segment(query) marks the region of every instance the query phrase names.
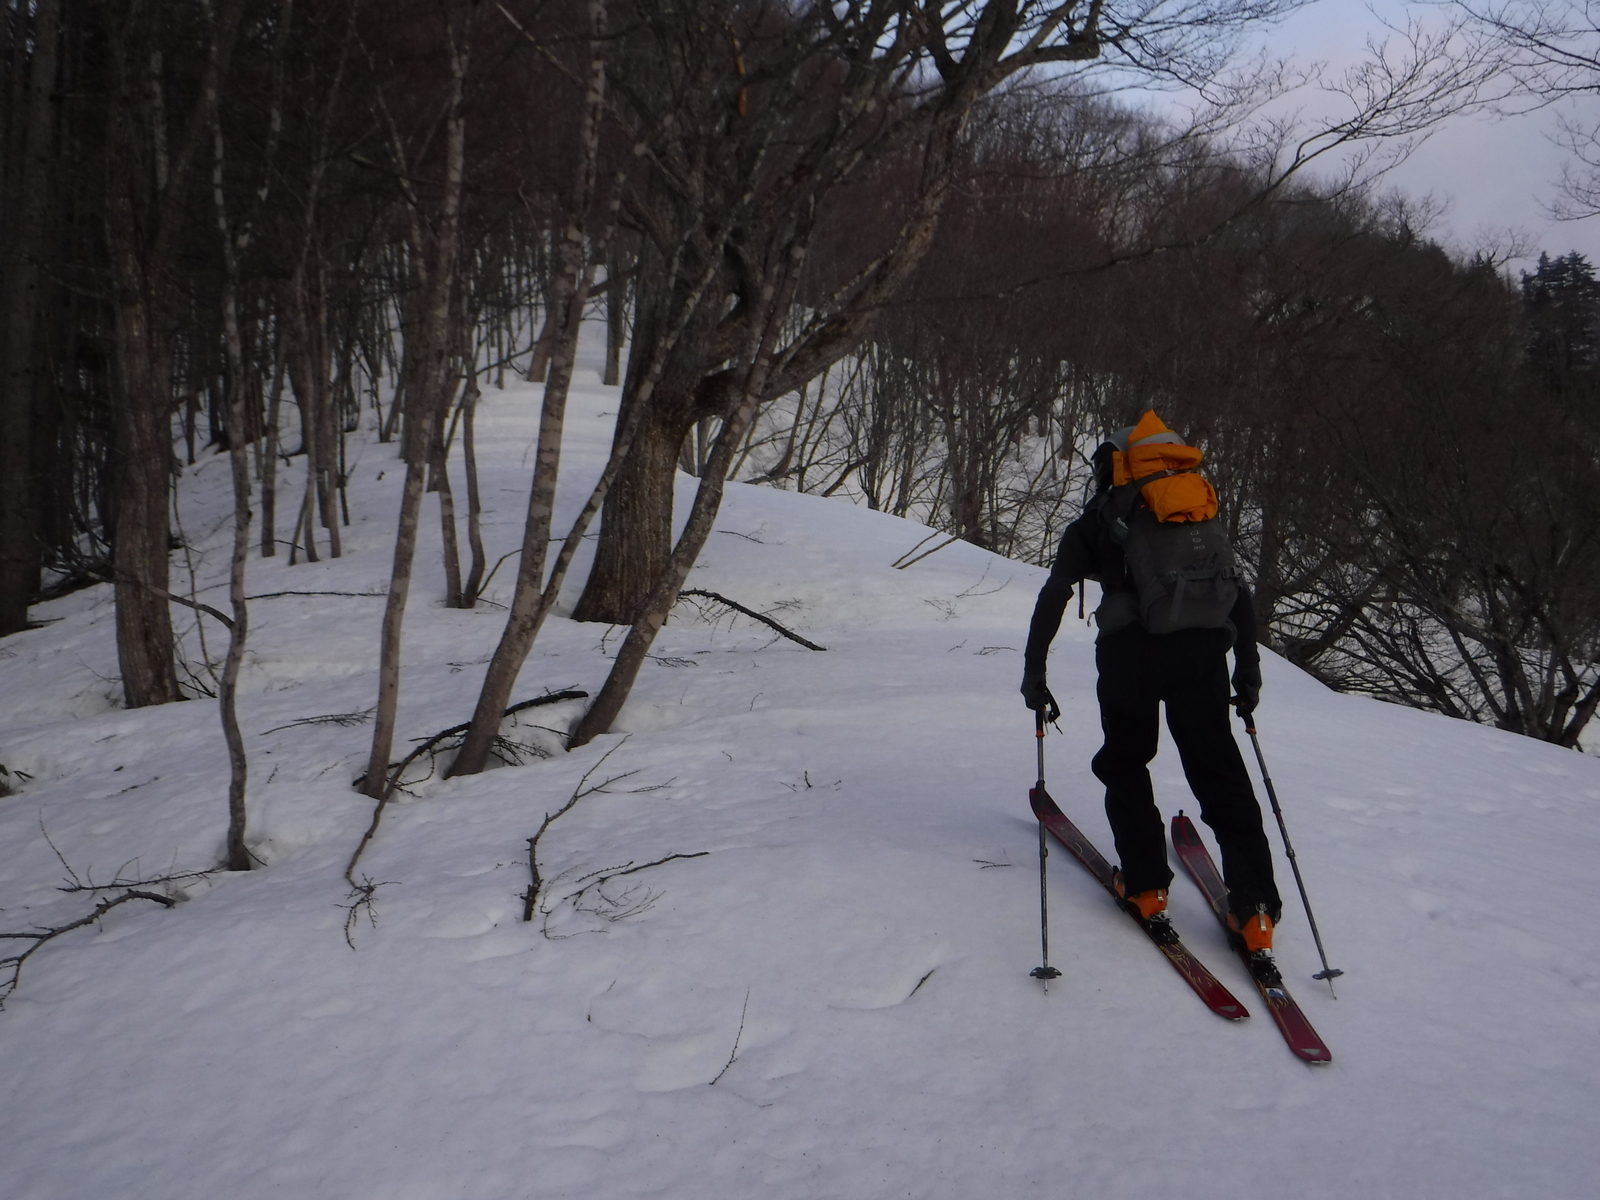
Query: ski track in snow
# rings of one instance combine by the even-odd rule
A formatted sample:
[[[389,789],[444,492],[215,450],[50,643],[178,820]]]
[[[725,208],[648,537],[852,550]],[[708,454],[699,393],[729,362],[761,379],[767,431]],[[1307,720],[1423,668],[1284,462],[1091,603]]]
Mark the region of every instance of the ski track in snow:
[[[1489,729],[1333,693],[1268,653],[1260,733],[1339,981],[1339,999],[1308,977],[1319,965],[1280,846],[1281,964],[1300,1004],[1335,1052],[1331,1068],[1308,1068],[1290,1056],[1190,882],[1173,882],[1174,916],[1189,945],[1254,1012],[1236,1025],[1211,1016],[1064,851],[1051,856],[1052,962],[1064,971],[1046,996],[1028,974],[1039,953],[1032,724],[1015,691],[1039,570],[957,543],[904,571],[889,568],[927,529],[837,501],[734,485],[691,585],[731,596],[829,648],[814,654],[745,619],[680,603],[613,734],[577,752],[448,783],[432,778],[392,804],[359,869],[384,887],[347,948],[342,870],[372,811],[349,783],[363,768],[371,725],[281,725],[371,707],[381,597],[282,597],[256,601],[239,705],[250,754],[251,841],[267,869],[192,884],[175,910],[131,903],[36,953],[0,1018],[1,1152],[8,1200],[530,1197],[1234,1197],[1558,1198],[1594,1195],[1600,1007],[1594,856],[1600,845],[1600,761]],[[0,806],[0,929],[10,933],[83,915],[41,828],[80,875],[155,874],[212,866],[225,834],[227,762],[212,701],[120,710],[110,588],[92,588],[34,609],[46,626],[0,642],[0,761],[34,779]],[[443,608],[436,508],[428,502],[409,609],[397,751],[469,714],[504,610]],[[401,476],[390,446],[357,446],[344,558],[310,565],[252,558],[249,592],[384,590]],[[1067,712],[1046,745],[1051,793],[1106,853],[1112,849],[1087,762],[1098,745],[1091,638],[1072,610],[1056,643],[1050,676]],[[539,391],[522,386],[484,395],[480,440],[490,562],[519,542]],[[552,617],[513,697],[600,684],[623,633]],[[225,606],[228,463],[210,454],[185,474],[180,497],[203,600]],[[574,389],[558,530],[581,502],[604,457],[617,392],[589,383]],[[632,772],[558,821],[540,844],[548,917],[521,923],[527,839],[608,750],[596,779]],[[604,902],[556,903],[595,871],[706,851],[607,883]],[[551,748],[579,704],[524,712],[518,734]],[[1174,752],[1152,765],[1163,813],[1192,808]],[[192,613],[176,609],[185,659],[202,670]],[[513,581],[504,567],[487,598],[505,604]],[[206,642],[220,660],[226,633],[212,624]],[[695,482],[680,477],[680,521]],[[173,590],[189,587],[179,552]]]

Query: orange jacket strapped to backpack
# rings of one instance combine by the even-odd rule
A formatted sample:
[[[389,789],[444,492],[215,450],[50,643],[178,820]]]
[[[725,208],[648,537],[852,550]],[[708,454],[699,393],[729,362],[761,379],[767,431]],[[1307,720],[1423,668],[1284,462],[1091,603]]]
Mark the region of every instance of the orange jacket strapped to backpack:
[[[1152,410],[1147,412],[1129,435],[1128,450],[1113,452],[1113,487],[1152,477],[1139,491],[1160,522],[1193,522],[1213,519],[1218,513],[1218,498],[1209,482],[1194,472],[1203,458],[1202,450],[1186,445]]]

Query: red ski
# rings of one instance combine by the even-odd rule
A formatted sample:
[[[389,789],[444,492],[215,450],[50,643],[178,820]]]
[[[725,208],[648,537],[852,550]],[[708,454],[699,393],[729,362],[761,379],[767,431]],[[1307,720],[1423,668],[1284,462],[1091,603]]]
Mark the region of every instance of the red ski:
[[[1248,1011],[1179,940],[1164,944],[1139,916],[1129,913],[1211,1010],[1224,1018],[1235,1020],[1249,1017]],[[1041,785],[1030,790],[1030,799],[1035,815],[1048,831],[1077,858],[1114,897],[1112,866],[1064,814]]]
[[[1251,975],[1291,1051],[1305,1062],[1318,1064],[1332,1062],[1331,1052],[1306,1018],[1280,979],[1270,983],[1258,978],[1252,970]],[[1171,821],[1171,836],[1181,862],[1205,895],[1215,914],[1226,930],[1227,890],[1222,877],[1191,820],[1181,813]],[[1230,936],[1229,940],[1250,970],[1249,954],[1237,939]]]

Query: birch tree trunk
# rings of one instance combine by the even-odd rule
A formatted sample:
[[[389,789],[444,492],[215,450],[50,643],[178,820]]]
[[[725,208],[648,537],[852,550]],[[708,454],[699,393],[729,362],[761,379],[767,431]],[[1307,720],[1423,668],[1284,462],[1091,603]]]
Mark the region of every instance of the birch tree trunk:
[[[603,55],[604,0],[590,0],[588,7],[591,28],[590,65],[580,137],[579,163],[569,220],[560,249],[560,269],[552,310],[564,317],[552,340],[548,379],[542,405],[538,447],[513,602],[507,624],[491,660],[464,743],[449,771],[450,776],[482,772],[513,688],[547,610],[541,605],[545,565],[553,519],[565,413],[589,276],[585,268],[588,212],[593,202],[597,171],[601,113],[605,90],[605,61]]]
[[[454,608],[464,607],[459,548],[453,491],[449,475],[448,460],[452,437],[436,434],[431,473],[431,486],[438,495],[443,563],[446,583],[446,606]]]
[[[467,515],[468,539],[471,557],[468,576],[462,587],[461,607],[470,608],[475,607],[486,568],[486,557],[482,538],[481,523],[482,510],[475,450],[475,413],[480,394],[477,382],[477,372],[469,365],[469,372],[462,400],[462,429],[464,469],[468,508]]]
[[[213,149],[212,198],[223,254],[222,314],[226,362],[227,422],[226,427],[234,508],[234,534],[230,567],[230,600],[233,620],[229,630],[229,645],[219,689],[219,713],[230,763],[226,864],[229,871],[250,871],[252,860],[245,843],[247,823],[246,799],[248,760],[237,716],[237,687],[249,631],[249,617],[245,586],[250,541],[251,493],[248,450],[249,434],[246,410],[245,366],[239,317],[240,276],[237,245],[229,219],[225,196],[224,141],[216,95],[206,101],[212,117]],[[213,55],[216,33],[213,28]]]
[[[381,799],[389,792],[388,765],[392,748],[399,694],[403,619],[410,586],[425,473],[437,433],[436,408],[442,401],[450,357],[451,299],[455,280],[465,161],[465,123],[463,105],[472,13],[458,7],[446,15],[446,35],[450,66],[450,87],[445,111],[446,145],[444,180],[438,216],[431,239],[421,233],[421,221],[414,222],[413,254],[425,265],[425,303],[405,349],[406,406],[402,445],[407,471],[398,523],[393,565],[380,642],[379,692],[374,732],[364,784],[365,794]]]
[[[314,334],[315,353],[311,357],[314,375],[312,383],[315,397],[313,413],[317,431],[315,442],[315,472],[318,512],[327,534],[330,559],[343,556],[337,497],[340,481],[337,428],[335,418],[336,403],[333,388],[333,349],[329,326],[327,278],[327,263],[319,249],[317,260],[317,280]]]
[[[260,552],[263,557],[274,557],[276,553],[276,533],[277,461],[280,443],[280,430],[279,426],[285,370],[285,359],[282,330],[280,323],[274,337],[274,368],[266,416],[265,445],[260,468],[262,515]]]

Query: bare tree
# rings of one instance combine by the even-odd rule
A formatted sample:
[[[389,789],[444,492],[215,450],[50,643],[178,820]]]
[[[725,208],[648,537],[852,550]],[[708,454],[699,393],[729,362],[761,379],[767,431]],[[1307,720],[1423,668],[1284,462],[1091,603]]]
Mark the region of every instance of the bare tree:
[[[639,5],[642,44],[660,47],[628,74],[626,97],[653,170],[631,209],[646,234],[633,360],[643,362],[664,332],[686,322],[691,334],[673,346],[611,494],[592,572],[575,617],[632,624],[631,641],[647,646],[666,615],[706,506],[714,516],[722,482],[702,486],[684,538],[668,556],[673,475],[686,434],[707,417],[743,434],[753,407],[794,390],[857,347],[928,253],[952,191],[970,115],[979,100],[1008,79],[1043,64],[1092,61],[1112,51],[1125,67],[1193,81],[1216,77],[1232,34],[1283,9],[1225,4],[1115,13],[1098,4],[985,4],[937,14],[889,2],[839,12],[821,5],[763,23],[708,4],[696,8],[696,31],[722,24],[729,32],[732,73],[700,38],[674,24],[679,11]],[[1477,65],[1448,63],[1439,44],[1413,42],[1411,55],[1377,59],[1345,83],[1354,111],[1311,136],[1295,141],[1285,128],[1273,130],[1257,195],[1266,195],[1316,157],[1378,135],[1416,132],[1476,86]],[[809,314],[791,334],[757,298],[786,257],[803,256],[819,227],[832,244],[794,294]],[[905,178],[880,229],[871,230],[848,205],[851,186],[899,170]],[[574,742],[606,731],[630,684],[637,644],[624,651]],[[618,439],[643,401],[631,365]],[[699,266],[713,264],[713,286],[684,301]],[[724,239],[706,239],[722,212],[740,212]],[[776,339],[765,367],[754,353],[770,331]]]
[[[16,6],[11,13],[15,45],[31,44],[32,54],[17,53],[13,61],[26,64],[26,79],[16,79],[22,103],[13,108],[6,123],[13,147],[7,190],[16,200],[2,210],[12,233],[6,262],[0,272],[0,405],[0,637],[26,628],[29,599],[39,588],[42,544],[35,456],[36,435],[33,417],[38,391],[35,312],[40,308],[40,273],[44,261],[52,176],[50,161],[57,144],[51,96],[55,88],[60,37],[60,0],[43,0],[34,7],[31,29],[26,29],[26,6]]]
[[[1453,0],[1453,7],[1464,17],[1473,33],[1500,58],[1505,87],[1498,99],[1500,108],[1513,112],[1593,97],[1600,88],[1600,27],[1593,8],[1576,0]],[[1560,141],[1571,156],[1557,182],[1557,198],[1550,206],[1552,214],[1562,219],[1581,219],[1600,213],[1600,122],[1567,111],[1559,119]]]
[[[367,795],[382,797],[392,744],[399,696],[401,636],[405,607],[409,593],[425,474],[433,451],[452,348],[449,336],[451,300],[458,266],[458,243],[465,163],[464,97],[476,8],[457,3],[444,12],[444,29],[450,79],[440,117],[445,133],[442,180],[436,209],[426,214],[409,178],[414,168],[381,92],[374,101],[389,128],[395,169],[405,183],[410,219],[412,260],[422,291],[415,319],[407,332],[404,367],[406,404],[402,449],[406,469],[389,592],[381,630],[378,705],[366,779]]]
[[[237,689],[249,632],[249,613],[245,587],[250,545],[251,503],[249,444],[259,433],[259,423],[249,420],[248,378],[240,309],[242,285],[240,255],[249,248],[260,206],[270,190],[277,131],[281,128],[281,86],[274,89],[268,117],[268,137],[261,182],[254,192],[254,209],[237,223],[230,214],[226,188],[227,158],[221,104],[214,94],[204,101],[210,120],[213,152],[211,198],[222,255],[222,327],[227,405],[226,432],[233,495],[234,529],[229,585],[232,621],[229,627],[229,645],[219,689],[219,710],[230,762],[229,813],[225,863],[230,871],[250,871],[253,859],[246,845],[248,761],[237,713]],[[292,2],[284,0],[274,49],[280,63],[292,19]],[[222,31],[213,20],[210,31],[211,56],[220,55]]]
[[[838,14],[826,5],[763,22],[707,4],[693,29],[719,24],[728,30],[733,72],[676,20],[677,12],[641,5],[646,41],[667,70],[632,74],[627,98],[650,152],[650,179],[632,208],[648,236],[641,275],[633,361],[665,348],[666,359],[647,395],[632,364],[618,431],[640,422],[608,503],[596,560],[577,617],[630,622],[633,629],[607,684],[573,737],[578,745],[609,728],[716,515],[726,472],[761,403],[798,388],[856,345],[927,252],[948,196],[957,149],[974,103],[1012,74],[1045,63],[1089,60],[1100,53],[1100,7],[987,5],[940,16],[885,2]],[[872,247],[833,256],[808,282],[802,271],[819,227],[831,234],[846,187],[898,166],[910,182]],[[706,417],[722,421],[685,532],[669,556],[672,481],[684,435]],[[803,296],[809,319],[786,329],[787,306]],[[705,270],[711,287],[689,286]],[[663,342],[677,328],[689,336]]]
[[[586,218],[593,203],[599,155],[600,130],[606,82],[606,9],[604,0],[589,0],[590,46],[577,165],[566,224],[558,253],[559,272],[552,303],[564,319],[550,334],[550,361],[542,407],[537,455],[512,606],[504,632],[489,665],[470,729],[450,774],[476,774],[483,769],[517,677],[550,606],[544,603],[544,571],[552,526],[566,404],[575,361],[578,332],[589,283]],[[559,589],[560,573],[551,587]]]
[[[239,26],[241,0],[217,4],[217,48],[198,69],[198,89],[173,138],[169,138],[169,95],[162,69],[162,24],[178,15],[148,0],[127,0],[109,37],[113,89],[107,104],[106,234],[116,327],[113,484],[115,498],[113,556],[117,598],[118,650],[126,702],[131,708],[181,699],[173,658],[173,631],[165,598],[170,537],[168,511],[172,458],[168,415],[172,370],[170,323],[174,315],[171,275],[184,217],[184,198],[213,123],[210,111],[227,72]]]

